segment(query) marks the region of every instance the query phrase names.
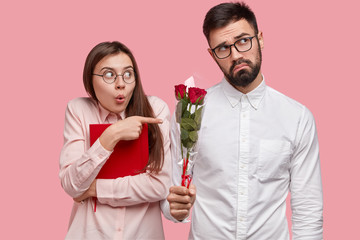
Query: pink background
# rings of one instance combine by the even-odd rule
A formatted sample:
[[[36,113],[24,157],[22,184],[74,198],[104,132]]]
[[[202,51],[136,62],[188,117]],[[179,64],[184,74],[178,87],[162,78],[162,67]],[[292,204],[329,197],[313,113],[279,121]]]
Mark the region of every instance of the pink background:
[[[157,0],[147,1],[42,1],[14,1],[0,2],[1,42],[0,46],[1,76],[1,168],[0,172],[1,196],[1,239],[64,239],[73,200],[62,190],[58,176],[58,159],[63,140],[62,135],[66,103],[75,97],[86,96],[82,84],[82,71],[85,58],[90,49],[101,41],[116,40],[122,41],[132,49],[138,62],[147,94],[159,96],[169,104],[170,110],[174,110],[173,86],[183,81],[194,74],[199,78],[196,85],[207,88],[221,80],[222,74],[207,52],[207,44],[202,32],[202,22],[206,12],[221,1],[195,1],[191,0],[173,1]],[[359,153],[359,126],[360,118],[358,113],[359,79],[357,71],[359,51],[359,6],[354,0],[332,1],[292,1],[282,0],[266,1],[254,0],[248,2],[257,15],[259,28],[264,32],[263,71],[269,85],[306,105],[313,113],[316,119],[320,141],[322,172],[324,191],[324,239],[353,239],[357,235],[359,224]],[[188,224],[172,224],[165,220],[164,225],[167,239],[187,239]]]

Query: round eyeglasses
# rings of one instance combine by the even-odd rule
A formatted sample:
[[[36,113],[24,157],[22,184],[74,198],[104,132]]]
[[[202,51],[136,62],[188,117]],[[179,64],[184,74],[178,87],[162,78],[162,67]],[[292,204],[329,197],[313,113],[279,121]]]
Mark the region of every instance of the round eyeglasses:
[[[115,82],[117,77],[120,76],[121,76],[124,82],[128,84],[130,84],[134,82],[136,78],[135,77],[135,73],[133,69],[132,68],[128,68],[130,69],[126,69],[122,74],[115,74],[117,73],[113,70],[109,69],[103,72],[105,73],[101,74],[94,74],[92,75],[101,76],[106,83],[111,84]]]
[[[252,47],[252,39],[257,36],[253,36],[251,37],[247,37],[241,38],[234,42],[234,44],[228,45],[221,45],[211,49],[217,58],[222,59],[229,57],[231,54],[231,48],[233,45],[235,49],[239,52],[245,52],[249,51]]]

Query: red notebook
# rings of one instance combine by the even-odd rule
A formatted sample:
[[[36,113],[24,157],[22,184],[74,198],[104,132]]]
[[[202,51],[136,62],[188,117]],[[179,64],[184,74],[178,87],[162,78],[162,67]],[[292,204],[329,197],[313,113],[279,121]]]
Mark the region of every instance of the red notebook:
[[[108,159],[101,169],[96,178],[99,179],[115,179],[119,177],[131,176],[139,174],[145,172],[145,168],[148,162],[149,155],[148,140],[148,125],[144,124],[140,135],[138,139],[127,141],[119,141],[115,147],[113,152]],[[89,124],[90,134],[90,146],[98,139],[105,129],[112,124]],[[96,197],[92,199],[94,199],[94,212],[96,212]]]
[[[148,128],[147,124],[144,124],[140,135],[138,139],[127,141],[119,141],[115,147],[113,152],[102,168],[98,174],[96,178],[101,179],[114,179],[119,177],[130,176],[136,175],[145,171],[144,169],[148,162],[149,155],[148,140]],[[90,146],[96,141],[107,127],[112,124],[89,124],[90,132]]]

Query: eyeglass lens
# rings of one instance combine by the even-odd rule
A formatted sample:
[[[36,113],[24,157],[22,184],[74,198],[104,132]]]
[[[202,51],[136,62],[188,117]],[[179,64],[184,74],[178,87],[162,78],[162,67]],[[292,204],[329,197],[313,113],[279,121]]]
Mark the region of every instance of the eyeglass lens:
[[[135,79],[135,75],[133,70],[132,69],[128,69],[121,74],[117,75],[114,71],[110,70],[106,70],[103,74],[103,78],[105,82],[110,83],[111,83],[115,82],[117,77],[120,76],[123,78],[124,82],[128,83],[132,83]]]
[[[225,58],[231,55],[231,47],[234,46],[238,52],[245,52],[250,50],[252,46],[252,38],[254,37],[248,37],[246,38],[242,38],[238,40],[233,44],[232,45],[228,45],[220,46],[214,49],[214,51],[217,57],[220,58]]]

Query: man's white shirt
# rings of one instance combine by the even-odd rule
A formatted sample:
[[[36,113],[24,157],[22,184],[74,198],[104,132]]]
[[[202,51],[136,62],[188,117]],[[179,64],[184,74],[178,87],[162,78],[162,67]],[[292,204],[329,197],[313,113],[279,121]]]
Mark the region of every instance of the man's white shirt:
[[[243,94],[223,79],[220,83],[210,88],[205,99],[205,105],[192,173],[193,177],[193,183],[197,189],[196,200],[192,210],[190,239],[221,239],[284,240],[289,239],[289,234],[286,213],[286,201],[289,191],[291,192],[292,224],[293,239],[322,239],[323,226],[322,214],[323,204],[318,141],[314,118],[311,113],[306,107],[266,85],[264,80],[257,88],[247,94]],[[181,168],[178,164],[181,158],[178,126],[173,117],[171,129],[173,172],[173,185],[180,185],[181,177]],[[168,204],[165,200],[162,204],[164,215],[169,219],[175,220],[169,214]]]

